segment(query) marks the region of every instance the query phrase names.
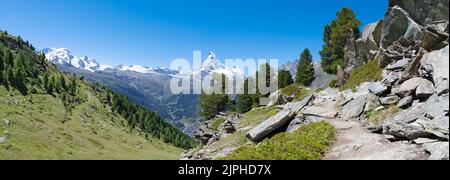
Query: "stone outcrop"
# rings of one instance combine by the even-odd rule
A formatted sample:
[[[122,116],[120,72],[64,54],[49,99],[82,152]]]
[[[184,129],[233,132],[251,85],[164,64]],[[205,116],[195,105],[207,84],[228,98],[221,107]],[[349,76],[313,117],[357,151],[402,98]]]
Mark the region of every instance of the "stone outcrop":
[[[356,37],[353,31],[351,30],[348,32],[346,40],[346,45],[344,48],[345,55],[344,57],[345,65],[346,63],[345,73],[348,74],[354,69],[362,65],[375,58],[378,53],[381,36],[381,32],[383,23],[383,19],[374,23],[368,25],[364,27],[361,38]]]
[[[279,128],[289,125],[292,119],[293,120],[296,115],[300,113],[303,109],[305,107],[313,100],[315,96],[314,95],[310,95],[302,100],[302,101],[297,102],[289,103],[285,105],[284,109],[274,116],[266,120],[257,126],[252,129],[248,134],[247,132],[247,138],[251,140],[252,141],[257,142],[264,139],[265,138],[273,132],[274,132],[280,129]]]
[[[449,1],[447,0],[393,0],[389,0],[389,7],[397,6],[405,10],[411,17],[414,21],[423,26],[424,26],[438,22],[444,21],[448,21],[449,15]]]
[[[341,114],[342,118],[347,119],[352,119],[359,118],[362,113],[363,113],[366,102],[367,96],[361,96],[348,103],[344,106],[342,107]]]
[[[279,128],[285,126],[283,125],[289,124],[295,115],[294,111],[283,110],[276,115],[272,117],[260,124],[254,128],[247,134],[247,138],[251,140],[252,141],[257,142],[264,139],[266,137],[271,133],[275,131]]]
[[[433,79],[434,84],[438,94],[441,94],[448,93],[449,89],[449,46],[446,46],[446,47],[440,50],[434,51],[424,55],[421,61],[420,73],[423,77],[431,79]]]
[[[402,37],[412,43],[421,41],[423,36],[422,26],[414,21],[405,10],[398,6],[394,6],[389,9],[387,14],[384,20],[384,24],[382,32],[381,43],[381,48],[386,48],[390,46],[394,41],[398,41]]]

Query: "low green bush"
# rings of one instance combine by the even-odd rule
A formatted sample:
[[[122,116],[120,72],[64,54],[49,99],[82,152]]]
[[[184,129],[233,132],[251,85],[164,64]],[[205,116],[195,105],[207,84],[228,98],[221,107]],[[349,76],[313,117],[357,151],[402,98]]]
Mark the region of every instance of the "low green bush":
[[[373,60],[368,62],[368,63],[364,65],[354,69],[351,73],[349,77],[341,88],[342,90],[349,89],[354,89],[362,83],[365,82],[371,82],[378,81],[382,79],[382,70],[378,65],[377,60]]]
[[[324,154],[334,139],[335,135],[335,128],[327,122],[317,122],[302,127],[294,133],[281,133],[270,139],[266,140],[257,146],[246,145],[241,147],[228,156],[221,160],[318,160],[322,159]]]

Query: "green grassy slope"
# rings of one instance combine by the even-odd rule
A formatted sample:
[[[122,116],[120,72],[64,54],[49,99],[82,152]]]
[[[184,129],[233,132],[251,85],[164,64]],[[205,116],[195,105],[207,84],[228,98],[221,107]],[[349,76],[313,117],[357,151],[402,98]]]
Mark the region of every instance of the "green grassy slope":
[[[14,91],[7,91],[2,85],[0,88],[0,136],[5,136],[9,139],[0,144],[0,159],[177,159],[182,150],[166,144],[157,139],[148,138],[148,140],[137,131],[130,133],[128,129],[123,125],[126,120],[112,113],[110,108],[103,105],[97,97],[90,91],[86,87],[82,85],[83,90],[86,94],[87,100],[74,108],[69,112],[63,105],[60,100],[50,95],[38,94],[23,96],[19,93]]]
[[[86,82],[82,78],[59,72],[55,66],[46,61],[44,56],[37,54],[31,44],[18,37],[12,36],[0,30],[0,159],[156,159],[177,159],[182,150],[174,146],[186,148],[196,145],[194,141],[173,126],[163,121],[155,114],[131,102],[126,98],[99,85]]]

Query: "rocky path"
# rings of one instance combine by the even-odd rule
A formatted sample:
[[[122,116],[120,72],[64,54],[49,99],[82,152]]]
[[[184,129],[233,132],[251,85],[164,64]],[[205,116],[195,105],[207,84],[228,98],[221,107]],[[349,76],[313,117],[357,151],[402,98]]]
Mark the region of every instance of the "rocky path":
[[[360,123],[352,121],[345,121],[340,119],[327,120],[338,129],[337,130],[336,140],[328,152],[325,156],[325,160],[425,160],[429,157],[421,147],[407,143],[401,142],[390,142],[385,136],[368,132]]]

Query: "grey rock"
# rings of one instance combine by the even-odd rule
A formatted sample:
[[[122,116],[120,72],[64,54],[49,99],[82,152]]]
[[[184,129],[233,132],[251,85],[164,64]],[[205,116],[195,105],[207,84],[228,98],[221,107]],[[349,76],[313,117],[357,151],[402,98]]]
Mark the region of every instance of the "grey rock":
[[[441,49],[448,45],[448,40],[449,36],[447,31],[446,33],[439,30],[437,29],[442,29],[444,28],[435,27],[430,25],[425,28],[424,33],[423,41],[422,42],[421,47],[428,51],[432,51]],[[448,25],[448,20],[447,23]]]
[[[443,81],[439,82],[440,83],[436,85],[436,91],[438,95],[441,95],[449,93],[449,81],[447,80],[441,80]]]
[[[408,96],[403,98],[398,102],[397,107],[402,108],[406,107],[412,104],[414,99],[413,98],[412,96]]]
[[[378,53],[379,49],[379,45],[381,38],[381,30],[383,26],[383,20],[381,20],[374,23],[372,23],[364,27],[361,38],[357,39],[356,39],[355,43],[356,51],[356,58],[359,62],[363,62],[366,63],[371,60],[373,60]]]
[[[428,80],[419,77],[415,77],[405,81],[402,85],[401,83],[400,87],[393,90],[395,94],[400,95],[398,96],[404,97],[410,95],[415,92],[415,91],[419,85],[423,82],[427,81]]]
[[[281,105],[286,103],[287,102],[283,97],[282,92],[281,94],[281,90],[279,90],[269,96],[269,103],[267,105],[268,107],[276,105]]]
[[[353,101],[353,98],[349,98],[349,99],[344,100],[337,104],[339,106],[343,106],[347,104],[352,101]]]
[[[303,112],[301,113],[307,116],[316,116],[326,118],[335,118],[338,114],[338,113],[335,109],[331,109],[319,106],[312,106],[305,108]]]
[[[398,61],[393,64],[390,65],[385,68],[388,70],[403,70],[409,65],[410,59],[404,59],[399,61]]]
[[[428,53],[424,55],[421,61],[420,74],[424,77],[433,79],[434,83],[439,94],[447,93],[448,92],[449,74],[449,46],[447,46],[443,49],[439,50]]]
[[[396,83],[400,78],[400,76],[398,72],[384,72],[383,74],[383,78],[382,82],[389,86],[395,85],[393,84]]]
[[[303,117],[298,117],[293,120],[292,120],[287,129],[286,132],[292,133],[296,131],[300,127],[304,124],[306,123],[306,119]]]
[[[302,126],[306,124],[308,124],[316,122],[323,121],[323,118],[315,116],[298,116],[293,120],[292,120],[288,127],[286,131],[287,132],[291,133],[296,131],[297,130]]]
[[[448,96],[446,97],[438,97],[437,95],[433,95],[423,104],[418,108],[424,109],[427,113],[427,116],[431,118],[434,118],[447,115],[448,114],[449,104],[449,100]]]
[[[365,109],[364,107],[364,112],[369,112],[374,110],[381,106],[380,102],[379,101],[377,96],[373,94],[369,94],[367,97],[366,102]]]
[[[306,106],[315,98],[315,95],[313,94],[311,95],[306,97],[302,100],[298,102],[294,102],[288,103],[285,105],[284,111],[292,111],[296,114],[297,114]]]
[[[384,26],[382,31],[381,46],[386,49],[388,46],[392,45],[393,42],[399,40],[402,36],[406,39],[411,42],[417,42],[422,40],[423,35],[422,31],[422,27],[412,19],[406,11],[398,6],[390,7],[384,19]]]
[[[430,96],[435,93],[435,91],[434,84],[431,82],[427,80],[423,80],[419,85],[416,90],[416,97],[419,98],[426,98]]]
[[[428,137],[432,136],[432,134],[426,131],[423,126],[419,123],[417,122],[429,121],[431,120],[426,120],[418,119],[418,117],[413,117],[409,115],[405,114],[407,120],[412,121],[412,123],[403,123],[399,122],[395,123],[389,123],[383,127],[386,134],[390,134],[401,139],[406,139],[413,140],[419,138]]]
[[[372,83],[369,88],[369,91],[374,94],[378,96],[383,94],[384,93],[388,90],[388,87],[384,84],[381,82],[374,82],[376,83]]]
[[[429,159],[432,160],[449,160],[449,142],[436,142],[434,143],[429,143],[422,145],[424,146],[426,151],[430,153],[431,155]]]
[[[253,142],[257,142],[266,138],[269,134],[290,123],[290,122],[293,118],[295,116],[295,112],[292,110],[284,110],[282,111],[281,111],[276,115],[266,120],[254,128],[247,134],[247,138]]]
[[[345,70],[344,68],[345,74],[350,74],[353,69],[365,64],[365,62],[360,59],[357,58],[356,39],[355,34],[353,30],[351,30],[347,33],[346,42],[344,48],[344,58],[345,68],[346,66]]]
[[[4,119],[4,122],[6,126],[10,126],[11,125],[11,121],[10,121],[6,119]]]
[[[361,96],[348,103],[344,106],[343,107],[341,111],[341,117],[344,119],[352,119],[357,118],[363,113],[366,103],[367,96]]]
[[[381,32],[383,25],[383,20],[379,20],[379,21],[366,25],[363,30],[361,35],[363,40],[366,41],[372,41],[377,45],[380,43],[381,39]]]
[[[415,21],[423,26],[439,21],[448,21],[449,17],[449,1],[447,0],[393,0],[389,0],[389,7],[398,6],[405,10]]]
[[[347,90],[343,91],[342,90],[341,94],[343,98],[347,101],[347,100],[351,100],[349,101],[353,100],[354,96],[354,94],[352,90],[350,89]]]
[[[437,137],[444,139],[449,139],[449,126],[448,107],[449,101],[448,97],[438,97],[437,95],[433,95],[424,103],[415,105],[411,108],[400,112],[385,120],[383,125],[385,133],[393,135],[400,138],[405,138],[411,140],[420,138]]]
[[[0,143],[3,143],[7,141],[8,139],[8,137],[6,136],[0,136]]]
[[[429,143],[433,143],[438,142],[438,140],[425,138],[420,138],[413,140],[414,143],[420,145],[426,144]]]
[[[388,95],[390,96],[380,98],[380,100],[381,104],[386,105],[394,105],[398,103],[399,101],[399,97],[395,95]]]

